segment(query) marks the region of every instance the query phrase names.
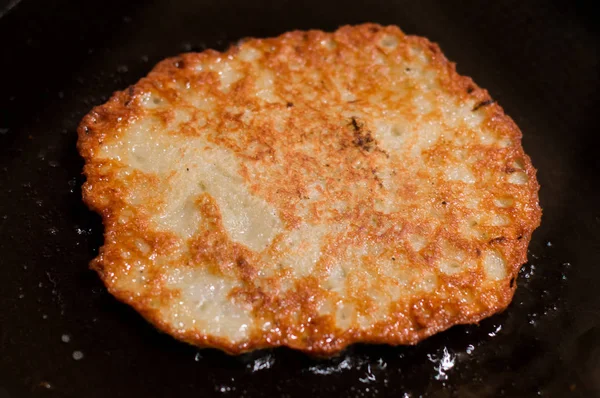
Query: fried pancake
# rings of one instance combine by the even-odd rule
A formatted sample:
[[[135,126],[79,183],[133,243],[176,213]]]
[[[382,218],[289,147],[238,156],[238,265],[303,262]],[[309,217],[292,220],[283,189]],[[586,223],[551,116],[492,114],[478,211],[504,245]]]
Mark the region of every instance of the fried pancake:
[[[223,52],[190,53],[162,61],[144,78],[86,115],[79,128],[78,148],[85,161],[83,199],[104,218],[105,242],[92,266],[115,297],[132,306],[159,329],[185,342],[234,354],[262,348],[285,346],[317,355],[332,355],[353,343],[412,344],[456,324],[474,323],[506,308],[514,294],[517,272],[526,259],[527,244],[541,217],[535,170],[520,144],[521,131],[496,102],[470,79],[459,75],[437,46],[424,38],[405,35],[395,26],[364,25],[343,27],[333,33],[295,31],[276,38],[246,40]]]

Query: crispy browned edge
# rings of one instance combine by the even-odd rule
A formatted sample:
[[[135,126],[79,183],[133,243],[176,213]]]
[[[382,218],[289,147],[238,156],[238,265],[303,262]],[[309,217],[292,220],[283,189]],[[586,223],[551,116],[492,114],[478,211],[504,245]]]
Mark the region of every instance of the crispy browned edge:
[[[201,347],[214,347],[234,355],[258,349],[286,346],[315,356],[327,356],[336,354],[351,344],[358,343],[399,345],[406,344],[413,345],[430,336],[459,324],[474,324],[496,313],[504,311],[511,302],[516,286],[516,278],[521,265],[527,261],[527,249],[533,231],[539,226],[541,219],[541,209],[538,202],[539,185],[536,179],[536,171],[521,146],[522,133],[512,119],[505,114],[501,106],[492,100],[487,90],[478,87],[471,78],[457,73],[455,64],[447,60],[436,43],[432,43],[426,38],[415,36],[405,36],[405,40],[410,40],[429,52],[436,67],[447,72],[452,80],[446,89],[459,96],[466,92],[478,100],[477,108],[499,121],[510,134],[514,147],[525,163],[524,170],[530,179],[529,208],[533,209],[528,220],[523,220],[521,225],[527,226],[519,240],[513,241],[511,250],[510,281],[508,288],[500,290],[492,306],[483,311],[467,316],[461,313],[458,318],[447,319],[442,311],[427,319],[423,326],[412,333],[386,333],[386,329],[379,333],[365,334],[358,331],[345,338],[337,338],[328,343],[316,341],[306,345],[299,345],[290,340],[282,339],[261,344],[254,342],[237,344],[225,338],[180,332],[161,319],[160,314],[135,298],[130,292],[112,288],[109,277],[104,271],[102,260],[103,246],[98,257],[90,263],[90,267],[96,271],[114,297],[136,309],[142,316],[162,331],[190,344]],[[141,93],[137,86],[149,78],[147,77],[124,90],[115,92],[105,104],[93,108],[82,120],[78,128],[78,140],[77,147],[86,164],[83,173],[87,179],[82,188],[83,199],[90,209],[100,214],[105,226],[112,222],[113,212],[111,208],[119,203],[112,203],[108,206],[98,203],[92,192],[92,186],[98,175],[95,170],[94,154],[102,144],[107,132],[114,132],[123,119],[136,118],[127,105]],[[167,76],[178,68],[184,54],[160,61],[149,74]],[[344,34],[347,29],[364,31],[366,40],[367,32],[387,31],[396,34],[402,32],[395,26],[384,27],[377,24],[368,23],[363,25],[342,27],[335,33]],[[418,320],[422,311],[433,305],[432,300],[421,299],[411,305],[410,312]],[[292,31],[279,37],[305,37],[306,31]],[[238,49],[234,44],[223,55],[234,55]],[[208,50],[204,53],[219,54],[213,50]],[[107,227],[105,234],[105,241],[109,239]],[[308,33],[324,33],[313,30]]]

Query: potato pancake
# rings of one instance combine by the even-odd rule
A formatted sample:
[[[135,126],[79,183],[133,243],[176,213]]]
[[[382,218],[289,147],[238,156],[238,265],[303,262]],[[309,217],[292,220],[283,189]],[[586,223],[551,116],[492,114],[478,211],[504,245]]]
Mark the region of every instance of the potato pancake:
[[[180,340],[202,347],[214,347],[233,354],[282,345],[316,355],[333,355],[352,343],[412,344],[457,324],[474,323],[506,308],[514,293],[519,268],[526,260],[528,241],[541,219],[535,170],[521,146],[521,131],[494,100],[468,77],[460,76],[436,45],[423,38],[406,35],[395,26],[363,25],[342,27],[333,33],[294,31],[272,39],[246,39],[222,53],[211,50],[186,54],[160,62],[146,77],[90,112],[80,124],[78,148],[85,160],[83,200],[103,217],[106,241],[92,264],[113,296],[135,308],[156,327]]]

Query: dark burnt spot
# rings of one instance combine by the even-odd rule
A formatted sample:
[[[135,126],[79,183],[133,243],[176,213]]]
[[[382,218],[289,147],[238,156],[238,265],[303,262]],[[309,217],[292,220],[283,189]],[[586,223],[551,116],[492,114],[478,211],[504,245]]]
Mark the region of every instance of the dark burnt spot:
[[[129,106],[132,101],[133,101],[135,92],[134,86],[129,86],[127,90],[127,93],[128,97],[125,101],[124,104],[125,106]]]
[[[521,240],[523,237],[524,236],[520,235],[517,237],[517,240]]]
[[[405,69],[406,72],[410,72],[411,70],[411,68],[407,67]]]
[[[478,247],[476,250],[476,255],[477,257],[481,256],[481,251]]]
[[[442,205],[447,205],[447,202],[446,201],[442,201]]]
[[[511,278],[509,285],[510,288],[513,288],[515,284],[515,278],[513,278],[515,277]]]
[[[371,33],[375,33],[379,32],[379,28],[375,26],[373,26],[369,28],[369,30]]]
[[[378,184],[379,187],[383,189],[384,187],[384,186],[381,180],[377,174],[377,169],[372,169],[371,171],[373,176],[375,180]]]
[[[372,148],[372,144],[374,140],[370,132],[367,131],[366,134],[355,134],[355,137],[353,142],[355,146],[356,146],[369,152]]]
[[[389,159],[390,157],[389,153],[388,153],[384,150],[383,150],[378,147],[374,149],[376,150],[376,151],[382,154],[387,158]],[[395,176],[395,173],[394,174]]]
[[[174,62],[174,66],[179,69],[181,69],[185,67],[185,64],[183,60],[178,60]]]
[[[391,257],[391,260],[394,261],[397,259],[395,257]]]
[[[304,194],[300,192],[298,192],[298,195],[299,199],[304,200],[309,200],[310,198],[309,196]]]
[[[288,107],[286,108],[290,108],[294,106],[295,105],[291,102],[287,102],[286,106]]]
[[[506,240],[507,239],[503,236],[501,236],[492,239],[488,242],[489,244],[500,243]]]
[[[363,124],[358,122],[356,118],[352,116],[350,123],[354,131],[354,136],[352,142],[354,146],[359,148],[368,152],[372,150],[375,145],[374,143],[375,141],[370,131],[363,128]]]
[[[472,86],[468,86],[466,90],[467,94],[470,94],[474,92],[475,88]]]
[[[83,129],[84,133],[87,135],[91,134],[91,130],[88,126],[84,126]]]
[[[476,111],[483,107],[488,106],[494,103],[496,101],[494,100],[490,99],[485,101],[480,102],[477,104],[475,106],[472,110],[472,111]]]
[[[351,124],[355,131],[356,132],[358,132],[360,130],[361,126],[360,127],[355,117],[352,117],[351,120]]]
[[[244,268],[248,267],[249,263],[247,261],[244,257],[238,257],[236,260],[236,264],[238,267],[243,269]]]
[[[511,166],[506,166],[504,170],[505,173],[510,174],[511,174],[517,171],[517,169]]]

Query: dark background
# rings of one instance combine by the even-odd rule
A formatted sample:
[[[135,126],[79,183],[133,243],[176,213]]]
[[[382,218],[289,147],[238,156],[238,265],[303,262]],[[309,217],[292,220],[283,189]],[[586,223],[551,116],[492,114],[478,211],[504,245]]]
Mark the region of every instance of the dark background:
[[[291,396],[326,396],[469,397],[600,396],[600,204],[597,147],[600,82],[598,15],[590,4],[580,1],[361,1],[290,0],[138,1],[0,0],[0,398],[37,396],[64,397]],[[200,351],[158,333],[133,311],[111,298],[87,264],[103,241],[100,219],[81,204],[80,191],[82,162],[75,149],[77,123],[93,106],[104,102],[112,92],[138,80],[160,59],[182,52],[224,47],[245,36],[272,36],[294,29],[320,28],[331,31],[341,25],[368,21],[398,25],[407,33],[423,35],[440,44],[447,57],[458,63],[458,70],[488,89],[524,132],[523,144],[538,171],[544,217],[530,244],[529,263],[522,269],[515,298],[508,310],[477,325],[455,327],[414,347],[354,346],[338,358],[318,361],[284,349],[232,358],[213,350]],[[79,361],[72,357],[76,350],[84,355]]]

